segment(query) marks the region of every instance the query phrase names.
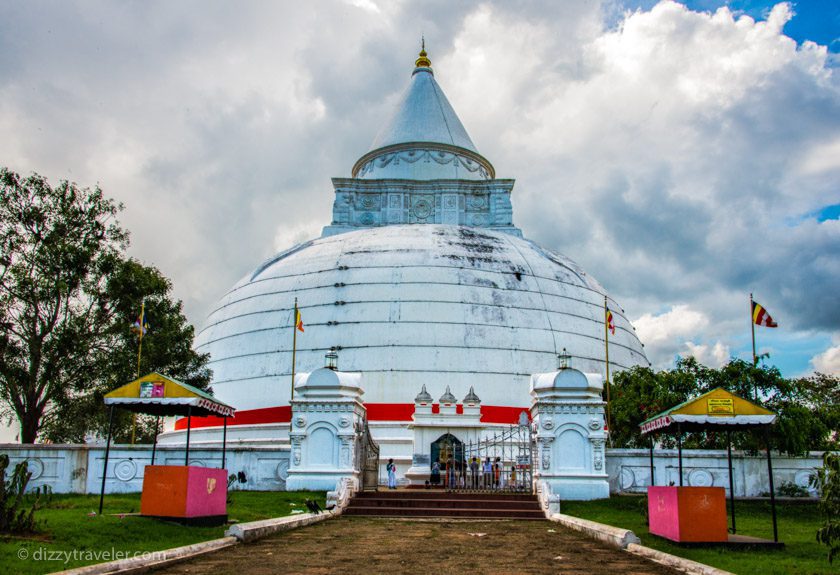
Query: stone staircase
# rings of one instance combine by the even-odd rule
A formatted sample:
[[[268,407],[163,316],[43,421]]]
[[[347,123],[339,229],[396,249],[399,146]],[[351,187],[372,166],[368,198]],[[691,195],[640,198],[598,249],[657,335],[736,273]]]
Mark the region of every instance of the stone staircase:
[[[449,492],[439,490],[423,491],[410,489],[390,491],[361,492],[353,496],[343,515],[354,516],[401,517],[408,518],[428,518],[439,517],[469,519],[509,519],[544,520],[545,516],[535,495],[528,494]]]

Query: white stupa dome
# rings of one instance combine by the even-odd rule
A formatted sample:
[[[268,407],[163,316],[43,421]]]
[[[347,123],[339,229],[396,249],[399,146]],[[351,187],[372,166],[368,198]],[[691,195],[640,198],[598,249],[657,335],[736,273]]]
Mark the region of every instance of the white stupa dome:
[[[198,350],[211,353],[215,395],[241,410],[289,404],[293,306],[297,297],[305,330],[297,335],[296,371],[310,371],[324,366],[324,356],[331,347],[337,347],[339,370],[363,373],[364,403],[409,405],[424,383],[435,397],[448,386],[461,397],[473,386],[484,405],[526,407],[530,374],[555,370],[564,347],[572,357],[573,367],[585,371],[604,371],[604,289],[570,260],[510,234],[462,226],[436,225],[395,225],[349,232],[308,242],[276,256],[242,279],[220,302],[197,339]],[[610,343],[610,365],[617,370],[646,362],[642,346],[617,304],[610,301],[617,329]]]
[[[305,331],[296,333],[295,370],[302,374],[324,366],[326,352],[335,347],[340,371],[362,373],[363,398],[370,422],[387,422],[389,436],[397,436],[411,419],[415,398],[424,386],[437,399],[448,386],[456,397],[464,397],[472,387],[487,425],[515,423],[530,403],[529,388],[531,374],[555,371],[564,348],[571,357],[571,367],[587,372],[605,372],[605,301],[614,315],[616,332],[610,335],[610,371],[648,364],[642,345],[618,303],[609,298],[602,286],[572,261],[521,237],[521,231],[513,225],[510,195],[515,181],[495,178],[493,166],[480,155],[434,79],[426,55],[422,52],[405,95],[369,151],[355,165],[352,178],[333,178],[336,195],[332,221],[321,238],[298,245],[271,258],[239,281],[219,302],[195,340],[198,351],[210,353],[214,395],[238,409],[234,422],[238,438],[277,436],[264,426],[289,427],[295,301],[300,309]]]

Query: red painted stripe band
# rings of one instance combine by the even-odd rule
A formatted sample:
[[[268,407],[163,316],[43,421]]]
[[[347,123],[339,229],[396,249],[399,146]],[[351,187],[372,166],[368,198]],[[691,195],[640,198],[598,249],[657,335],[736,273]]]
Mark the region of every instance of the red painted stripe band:
[[[291,419],[291,406],[278,406],[274,407],[249,410],[237,410],[234,416],[228,418],[228,426],[279,423],[288,423]],[[365,404],[369,421],[411,421],[415,406],[411,404]],[[499,424],[514,424],[518,423],[520,415],[523,411],[530,417],[529,409],[524,407],[516,407],[481,405],[481,419],[482,423]],[[191,429],[223,426],[223,418],[212,416],[191,418]],[[175,422],[175,430],[183,430],[187,428],[187,418],[181,418]],[[439,413],[439,404],[432,404],[432,413]],[[458,405],[456,410],[459,415],[463,413],[463,405]]]

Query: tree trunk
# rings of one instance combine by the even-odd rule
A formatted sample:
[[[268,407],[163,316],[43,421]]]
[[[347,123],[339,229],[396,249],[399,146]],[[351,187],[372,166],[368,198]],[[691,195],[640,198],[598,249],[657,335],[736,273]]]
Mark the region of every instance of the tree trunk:
[[[33,413],[25,413],[20,421],[20,437],[21,443],[34,443],[40,426],[40,417]]]

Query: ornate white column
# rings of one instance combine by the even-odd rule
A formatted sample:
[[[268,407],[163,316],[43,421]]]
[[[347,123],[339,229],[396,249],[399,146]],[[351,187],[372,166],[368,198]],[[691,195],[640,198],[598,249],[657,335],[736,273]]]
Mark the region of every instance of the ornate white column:
[[[603,383],[600,374],[585,374],[577,370],[567,368],[555,372],[531,375],[532,421],[538,451],[534,469],[535,482],[544,484],[541,489],[562,500],[588,500],[609,497],[609,485],[606,470],[604,450],[606,435],[604,428],[604,403],[601,397]]]
[[[366,411],[362,401],[361,374],[339,372],[324,367],[309,374],[301,374],[296,378],[295,399],[291,402],[292,410],[290,441],[291,453],[286,490],[333,490],[340,481],[347,479],[358,486],[361,470],[356,468],[355,458],[356,440],[362,429]]]

